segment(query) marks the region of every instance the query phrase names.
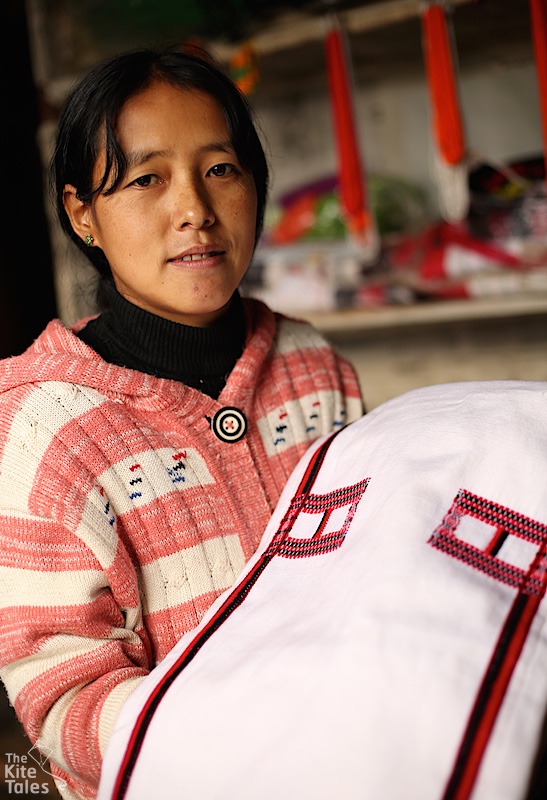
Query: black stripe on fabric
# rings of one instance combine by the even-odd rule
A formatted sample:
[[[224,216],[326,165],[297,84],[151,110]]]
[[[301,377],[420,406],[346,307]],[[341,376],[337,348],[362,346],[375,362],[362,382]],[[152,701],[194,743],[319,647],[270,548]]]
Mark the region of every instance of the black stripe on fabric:
[[[514,637],[520,625],[523,614],[529,602],[535,602],[531,595],[519,594],[516,599],[506,621],[488,669],[485,675],[466,729],[453,771],[443,796],[443,800],[454,800],[466,771],[471,753],[475,744],[475,740],[494,687],[506,658]]]

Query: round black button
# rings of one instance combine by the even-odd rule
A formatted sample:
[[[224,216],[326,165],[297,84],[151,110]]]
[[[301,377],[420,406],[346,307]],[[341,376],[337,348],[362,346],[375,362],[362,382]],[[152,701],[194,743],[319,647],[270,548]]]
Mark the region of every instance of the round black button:
[[[211,421],[211,427],[214,433],[221,441],[230,443],[239,441],[245,434],[247,430],[247,420],[242,411],[234,407],[225,407],[216,412]]]

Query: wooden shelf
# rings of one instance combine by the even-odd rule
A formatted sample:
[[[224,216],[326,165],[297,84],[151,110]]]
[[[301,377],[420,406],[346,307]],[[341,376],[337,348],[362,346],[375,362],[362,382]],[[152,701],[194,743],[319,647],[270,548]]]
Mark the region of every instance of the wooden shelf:
[[[326,312],[313,312],[305,311],[299,314],[291,311],[291,316],[303,318],[309,321],[321,332],[341,336],[353,336],[370,330],[398,328],[421,325],[427,325],[496,319],[507,319],[522,316],[547,314],[547,293],[534,293],[502,297],[434,302],[430,301],[408,305],[401,305],[362,309],[349,309]]]
[[[263,30],[256,31],[252,38],[252,43],[255,50],[261,56],[291,49],[300,49],[303,44],[316,41],[323,42],[328,24],[329,15],[328,11],[320,15],[292,12],[279,16],[276,22],[272,22]],[[338,11],[336,16],[344,30],[350,34],[357,34],[390,26],[414,18],[419,18],[423,7],[423,0],[383,0],[379,2],[370,2],[345,11]],[[237,52],[237,46],[225,44],[219,40],[209,44],[219,59],[227,61]],[[451,0],[451,7],[470,4],[474,0]]]

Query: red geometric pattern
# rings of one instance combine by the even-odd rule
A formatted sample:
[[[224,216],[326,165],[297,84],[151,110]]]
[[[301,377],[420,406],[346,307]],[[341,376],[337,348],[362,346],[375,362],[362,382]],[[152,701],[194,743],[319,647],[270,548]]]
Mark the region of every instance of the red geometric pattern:
[[[335,490],[325,494],[309,494],[304,500],[300,494],[294,497],[274,540],[277,543],[281,538],[281,543],[277,546],[275,554],[287,558],[306,558],[330,552],[337,549],[342,545],[352,520],[370,479],[367,478],[354,485]],[[300,515],[322,515],[313,533],[310,537],[294,537],[289,534],[298,522]],[[347,506],[347,511],[341,525],[335,527],[339,518],[333,519],[333,513]],[[300,517],[300,521],[306,523],[304,519]]]
[[[547,583],[547,565],[545,555],[547,540],[547,526],[509,509],[473,494],[462,488],[456,496],[450,509],[429,540],[432,546],[458,559],[500,581],[516,588],[522,593],[530,595],[544,596]],[[470,517],[483,523],[488,527],[484,531],[490,531],[482,547],[464,540],[459,529],[465,517]],[[511,543],[511,537],[530,543],[529,556],[525,565],[512,563],[503,556]]]

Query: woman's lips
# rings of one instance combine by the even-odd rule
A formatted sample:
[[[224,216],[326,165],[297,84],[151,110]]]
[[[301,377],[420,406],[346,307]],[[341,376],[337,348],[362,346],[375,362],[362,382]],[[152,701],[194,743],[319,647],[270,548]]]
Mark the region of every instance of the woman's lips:
[[[194,251],[182,253],[169,260],[169,263],[175,266],[194,269],[197,268],[205,268],[215,265],[221,257],[225,255],[225,251],[211,248],[206,250],[201,249]]]
[[[187,255],[182,256],[177,259],[185,262],[188,261],[198,261],[205,258],[216,256],[221,254],[221,251],[212,250],[205,253],[195,253]]]

